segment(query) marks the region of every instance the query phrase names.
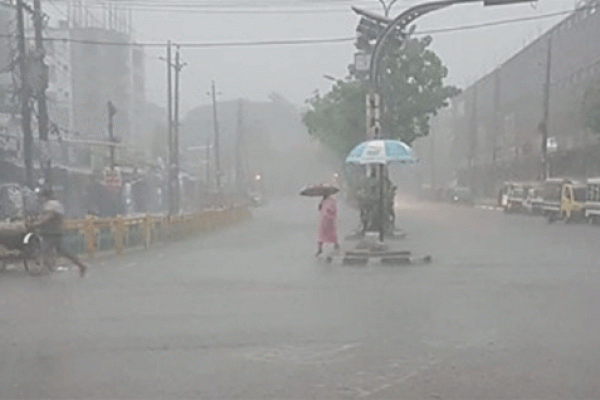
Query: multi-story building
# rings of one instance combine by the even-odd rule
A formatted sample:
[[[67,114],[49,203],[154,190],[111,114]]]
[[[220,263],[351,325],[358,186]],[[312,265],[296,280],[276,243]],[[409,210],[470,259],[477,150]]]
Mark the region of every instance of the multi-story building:
[[[447,165],[437,165],[439,170],[450,169],[462,184],[473,186],[480,194],[492,195],[499,182],[506,179],[534,180],[543,176],[541,159],[542,139],[541,130],[547,104],[550,171],[551,175],[600,175],[600,151],[591,151],[598,148],[598,138],[584,126],[583,103],[588,89],[597,87],[600,80],[600,42],[595,39],[600,36],[600,2],[589,1],[501,65],[466,89],[452,101],[452,107],[434,121],[435,126],[442,125],[434,133],[438,141],[445,134],[453,145],[443,150],[439,148],[435,154],[446,150]],[[431,137],[417,141],[417,145],[426,155]]]
[[[49,84],[47,92],[50,118],[67,136],[76,136],[78,140],[108,140],[108,101],[112,102],[117,110],[114,120],[114,136],[128,146],[143,145],[137,138],[144,112],[145,97],[144,54],[142,47],[135,45],[129,24],[125,23],[99,22],[102,18],[93,18],[73,8],[70,20],[59,21],[57,26],[47,28],[45,46],[49,77]],[[108,153],[106,148],[98,147],[94,148],[79,145],[77,151],[71,151],[71,162],[91,164],[90,154],[97,154],[100,158]]]

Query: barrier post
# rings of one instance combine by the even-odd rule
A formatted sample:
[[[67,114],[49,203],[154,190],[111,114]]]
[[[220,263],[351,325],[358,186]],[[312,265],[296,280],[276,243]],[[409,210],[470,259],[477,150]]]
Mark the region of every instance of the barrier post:
[[[148,214],[147,214],[144,219],[144,244],[145,248],[149,248],[152,242],[152,216]]]
[[[114,245],[116,254],[122,254],[124,247],[125,229],[125,225],[124,220],[122,215],[118,215],[113,221],[113,231]]]
[[[96,244],[95,220],[94,216],[88,215],[84,221],[83,228],[84,238],[86,250],[87,255],[91,258],[94,255]]]

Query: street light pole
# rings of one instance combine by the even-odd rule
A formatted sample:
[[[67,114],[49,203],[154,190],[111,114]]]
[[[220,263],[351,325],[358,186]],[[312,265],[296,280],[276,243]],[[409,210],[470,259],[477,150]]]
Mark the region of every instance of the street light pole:
[[[399,29],[403,33],[406,27],[420,17],[431,12],[457,4],[481,2],[482,0],[440,0],[421,4],[412,7],[401,13],[390,22],[386,24],[384,29],[378,36],[373,50],[371,56],[369,68],[370,93],[367,96],[367,102],[376,97],[380,96],[380,59],[382,58],[384,45],[388,38]],[[484,5],[502,5],[526,2],[531,0],[483,0]],[[379,209],[380,241],[383,241],[384,236],[383,215],[384,217],[383,202],[383,198],[381,198]],[[354,11],[369,18],[373,18],[369,13],[353,7]],[[381,132],[381,127],[377,128],[375,137],[379,139]],[[380,173],[380,186],[383,187],[383,175]],[[383,167],[381,167],[379,172],[383,172]],[[383,191],[380,191],[381,196]]]
[[[379,0],[383,7],[385,16],[388,17],[391,9],[396,2],[398,0],[392,0],[388,3],[386,4],[384,0]]]

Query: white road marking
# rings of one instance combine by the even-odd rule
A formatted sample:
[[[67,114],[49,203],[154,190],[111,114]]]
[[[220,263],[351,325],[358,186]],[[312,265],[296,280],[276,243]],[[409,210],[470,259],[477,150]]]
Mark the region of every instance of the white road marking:
[[[345,361],[355,356],[347,352],[361,345],[358,343],[352,343],[339,346],[309,346],[303,347],[291,346],[287,346],[275,348],[264,348],[245,354],[245,358],[256,361],[266,361],[268,362],[281,361],[293,362],[301,364],[310,364],[319,365],[325,363]]]
[[[474,206],[479,209],[487,210],[492,211],[503,211],[503,208],[497,206],[479,205]]]

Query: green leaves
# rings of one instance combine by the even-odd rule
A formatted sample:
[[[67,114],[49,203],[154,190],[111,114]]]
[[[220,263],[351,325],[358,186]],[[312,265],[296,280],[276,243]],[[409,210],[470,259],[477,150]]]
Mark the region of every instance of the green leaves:
[[[365,134],[365,96],[367,92],[366,84],[356,81],[338,81],[329,93],[322,97],[318,92],[307,102],[310,109],[303,114],[303,122],[307,127],[310,134],[318,139],[327,147],[335,152],[341,157],[345,157],[354,145],[364,140]]]
[[[382,109],[383,137],[402,140],[410,144],[418,137],[428,135],[430,119],[441,108],[447,106],[450,98],[461,92],[454,86],[444,86],[443,79],[447,76],[448,70],[434,52],[428,49],[432,39],[428,36],[424,37],[408,39],[403,46],[399,48],[393,45],[386,46],[381,64],[380,93],[382,97]],[[358,81],[351,77],[340,81],[333,86],[331,91],[323,96],[318,93],[306,101],[309,108],[303,115],[303,121],[310,133],[342,158],[357,144],[365,140],[366,136],[365,107],[365,99],[369,89],[369,83]]]

